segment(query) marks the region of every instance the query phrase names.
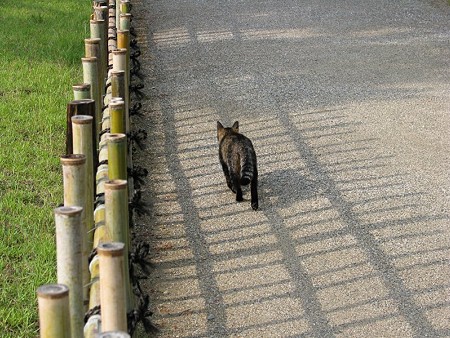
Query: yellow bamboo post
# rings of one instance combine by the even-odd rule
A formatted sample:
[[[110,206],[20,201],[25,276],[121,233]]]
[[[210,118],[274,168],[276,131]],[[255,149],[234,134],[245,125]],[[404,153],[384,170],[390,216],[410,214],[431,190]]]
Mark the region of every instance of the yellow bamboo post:
[[[127,81],[128,86],[130,83],[130,31],[128,30],[118,30],[117,33],[117,47],[120,51],[120,49],[125,49],[126,51],[126,68],[124,69],[126,73]]]
[[[88,299],[88,287],[89,281],[88,258],[90,250],[88,243],[88,224],[93,224],[92,217],[88,214],[93,212],[92,207],[89,207],[87,201],[88,193],[87,189],[88,185],[87,168],[87,156],[84,154],[63,155],[60,159],[62,165],[63,173],[64,201],[64,207],[77,206],[82,207],[81,220],[81,235],[82,255],[80,260],[82,275],[83,295],[83,304],[87,307]],[[78,133],[76,129],[74,131],[74,148],[79,148],[78,143]],[[89,202],[92,203],[92,196]],[[89,153],[92,157],[92,152]]]
[[[126,132],[126,124],[124,110],[124,101],[114,101],[109,104],[110,115],[110,132],[113,134],[125,134]]]
[[[98,64],[97,66],[98,61],[96,57],[86,57],[82,58],[83,70],[83,81],[91,85],[91,96],[94,101],[95,99],[95,116],[94,120],[95,124],[95,135],[97,136],[96,143],[98,145],[98,136],[101,131],[101,126],[102,102],[101,98],[102,94],[99,89],[99,85]]]
[[[84,84],[77,84],[72,86],[74,95],[74,100],[78,100],[91,99],[90,89],[90,85],[88,84],[82,83]]]
[[[112,241],[124,243],[125,247],[124,257],[125,259],[125,276],[127,295],[127,311],[132,311],[133,301],[129,273],[128,253],[130,248],[129,228],[128,195],[128,184],[127,180],[117,179],[105,182],[105,225],[108,236]]]
[[[108,141],[107,140],[108,148],[108,176],[110,180],[120,179],[127,180],[127,138],[125,134],[109,134]]]
[[[120,331],[110,331],[108,332],[103,332],[97,336],[99,337],[97,338],[128,338],[132,337],[126,332]]]
[[[70,325],[69,300],[69,289],[66,285],[60,284],[49,284],[40,286],[37,290],[39,314],[40,338],[70,338],[71,334]]]
[[[125,244],[116,242],[100,244],[97,249],[99,257],[100,281],[101,314],[102,322],[102,331],[115,331],[113,330],[127,331],[127,321],[126,298],[125,280],[124,278],[128,271],[125,272],[124,259]]]
[[[64,206],[55,209],[56,238],[57,264],[57,277],[58,283],[66,285],[69,289],[69,302],[70,314],[71,338],[83,338],[84,317],[82,283],[82,232],[82,226],[81,219],[82,207],[76,206],[72,206],[68,207]]]

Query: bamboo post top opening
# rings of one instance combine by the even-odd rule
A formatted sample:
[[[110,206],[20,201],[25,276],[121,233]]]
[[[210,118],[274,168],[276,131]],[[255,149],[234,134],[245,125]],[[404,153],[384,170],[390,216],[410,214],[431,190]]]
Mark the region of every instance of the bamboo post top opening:
[[[80,99],[78,100],[74,100],[69,103],[70,104],[74,105],[81,104],[89,104],[93,102],[95,102],[95,100],[93,99]],[[90,84],[89,86],[89,91],[90,89]]]
[[[71,117],[72,123],[79,124],[91,124],[93,121],[93,117],[89,115],[75,115]]]
[[[76,84],[71,87],[75,90],[81,90],[79,91],[83,90],[87,91],[90,90],[90,86],[92,85],[85,83],[81,83],[83,84]]]
[[[55,214],[65,216],[75,216],[81,213],[83,209],[82,207],[78,206],[63,206],[54,209]]]
[[[44,285],[40,286],[37,290],[37,293],[38,297],[42,298],[51,299],[58,299],[63,298],[67,296],[69,292],[69,288],[66,285],[62,284],[46,284],[48,285]]]
[[[63,155],[60,157],[60,161],[62,165],[81,165],[86,163],[86,156],[83,154],[70,154],[68,155]]]
[[[112,190],[118,190],[126,188],[128,185],[128,180],[116,179],[114,180],[109,180],[104,183],[105,187],[105,189]]]
[[[100,256],[109,256],[111,257],[122,256],[124,253],[125,244],[121,242],[107,242],[105,243],[98,244],[97,251]]]

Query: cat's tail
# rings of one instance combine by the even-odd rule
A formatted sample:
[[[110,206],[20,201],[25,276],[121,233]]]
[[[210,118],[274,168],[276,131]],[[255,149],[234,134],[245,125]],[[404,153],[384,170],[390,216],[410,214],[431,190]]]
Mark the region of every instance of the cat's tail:
[[[254,164],[251,156],[247,156],[246,158],[242,158],[241,161],[241,176],[240,181],[241,185],[247,185],[252,181],[254,174]]]

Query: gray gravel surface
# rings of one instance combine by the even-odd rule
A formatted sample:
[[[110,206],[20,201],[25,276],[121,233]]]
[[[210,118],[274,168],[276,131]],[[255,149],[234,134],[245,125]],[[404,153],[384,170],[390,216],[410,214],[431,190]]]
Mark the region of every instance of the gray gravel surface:
[[[145,115],[132,119],[135,127],[148,129],[147,149],[136,154],[133,161],[151,171],[143,191],[151,214],[139,220],[138,236],[151,244],[152,276],[143,284],[151,299],[154,321],[160,329],[157,337],[439,337],[450,336],[449,134],[450,126],[450,7],[443,1],[412,0],[272,1],[248,0],[212,1],[138,0],[133,6],[145,77]],[[258,155],[260,210],[252,211],[247,190],[244,203],[236,203],[224,180],[218,160],[215,128],[217,119],[228,125],[239,119],[241,131],[252,140]]]

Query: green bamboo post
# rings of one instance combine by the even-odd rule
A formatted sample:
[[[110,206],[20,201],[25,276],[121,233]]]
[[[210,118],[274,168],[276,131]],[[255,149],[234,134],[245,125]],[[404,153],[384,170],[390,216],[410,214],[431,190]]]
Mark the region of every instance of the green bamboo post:
[[[66,285],[58,284],[48,284],[40,286],[37,290],[39,314],[40,338],[70,338],[71,333],[70,326],[69,299],[69,289]]]
[[[86,115],[93,116],[95,124],[95,101],[90,99],[84,99],[80,100],[76,100],[72,101],[67,104],[66,122],[66,154],[73,154],[73,142],[72,121],[72,117],[76,115]],[[95,159],[97,157],[96,148],[93,148],[93,155]],[[95,134],[93,136],[93,142],[97,142]]]
[[[126,132],[126,123],[124,111],[124,101],[115,100],[110,103],[109,107],[110,113],[110,130],[112,134],[125,134]]]
[[[129,0],[121,0],[120,3],[120,13],[123,14],[130,13],[131,11],[131,4]]]
[[[108,176],[110,180],[120,179],[127,180],[127,138],[125,134],[109,134],[108,141]]]
[[[86,193],[84,210],[85,220],[84,225],[83,258],[83,285],[89,285],[90,277],[88,267],[88,258],[92,249],[94,218],[93,220],[94,207],[95,185],[94,178],[92,134],[93,127],[92,123],[93,119],[91,116],[83,115],[72,116],[73,142],[73,149],[76,154],[84,154],[86,158]],[[88,289],[86,286],[83,290],[83,300],[86,307],[89,302],[88,293]]]
[[[125,277],[128,273],[128,271],[125,272],[125,260],[124,256],[125,250],[125,244],[116,242],[100,244],[97,249],[99,258],[100,278],[101,320],[102,318],[102,331],[115,331],[113,330],[127,331],[127,317],[126,300]]]
[[[106,72],[103,63],[103,59],[101,43],[101,38],[88,38],[83,41],[85,41],[85,57],[90,58],[88,57],[93,57],[97,58],[97,62],[98,90],[100,94],[100,101],[104,93],[105,87]]]
[[[120,16],[120,30],[130,30],[131,26],[131,19],[132,15],[129,13],[121,13]],[[121,5],[121,7],[123,3],[122,1]]]
[[[106,79],[107,71],[108,54],[107,47],[106,21],[101,19],[90,20],[90,32],[91,38],[96,38],[100,39],[100,46],[101,64],[103,84],[104,84],[104,79]]]
[[[127,311],[132,311],[133,301],[130,284],[129,271],[128,254],[130,247],[128,209],[128,182],[125,180],[111,180],[105,183],[105,225],[108,236],[112,241],[124,243],[125,247],[124,257],[125,259],[125,276],[127,295]]]
[[[82,285],[88,285],[89,281],[88,257],[91,250],[88,245],[88,225],[93,223],[92,216],[88,215],[93,213],[93,208],[87,205],[94,202],[92,200],[93,194],[91,190],[88,204],[88,179],[87,156],[83,154],[61,156],[60,161],[62,165],[63,172],[64,206],[77,206],[82,207],[81,220],[81,235],[83,236],[81,244],[82,248],[81,266],[82,272]],[[88,287],[83,287],[83,302],[87,307],[88,299]],[[77,136],[78,132],[75,128],[74,133],[74,147],[75,151],[79,150]],[[89,155],[92,156],[92,151]]]
[[[90,85],[88,84],[82,83],[84,84],[77,84],[72,86],[73,90],[74,98],[74,100],[80,100],[91,99],[90,89]]]
[[[97,336],[99,337],[97,338],[128,338],[132,337],[126,332],[120,331],[110,331],[108,332],[103,332]]]
[[[82,58],[83,70],[83,81],[91,85],[91,96],[94,101],[95,99],[95,116],[94,120],[95,124],[95,135],[97,136],[96,143],[98,145],[98,136],[101,132],[102,104],[102,95],[99,89],[99,83],[98,64],[97,66],[98,61],[96,57],[86,57]]]
[[[68,207],[64,206],[55,209],[56,238],[57,266],[57,277],[58,283],[67,285],[69,289],[69,301],[71,329],[71,338],[83,338],[84,314],[83,304],[82,265],[82,226],[81,219],[82,207],[76,206],[72,206]]]

